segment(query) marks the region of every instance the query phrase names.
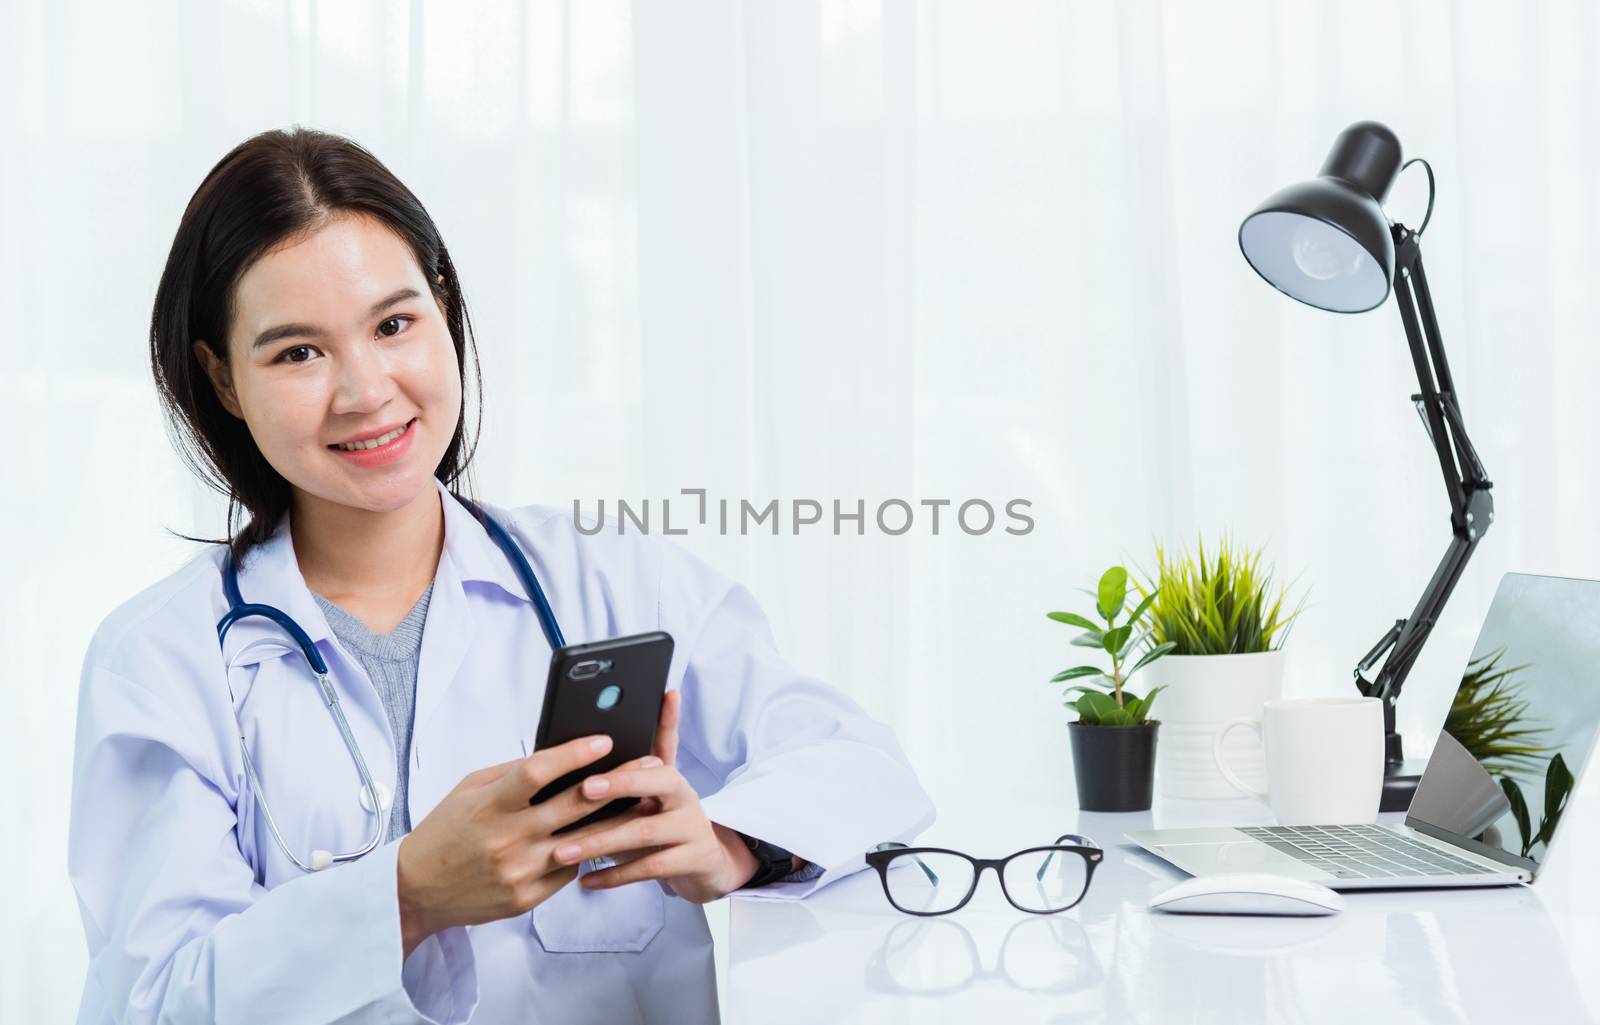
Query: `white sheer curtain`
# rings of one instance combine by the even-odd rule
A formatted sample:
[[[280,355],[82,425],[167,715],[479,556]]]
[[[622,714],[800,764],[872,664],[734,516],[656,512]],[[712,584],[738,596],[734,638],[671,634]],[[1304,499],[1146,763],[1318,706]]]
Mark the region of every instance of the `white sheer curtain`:
[[[1314,173],[1336,132],[1358,118],[1382,119],[1439,172],[1439,201],[1424,247],[1467,422],[1493,478],[1500,514],[1411,678],[1400,721],[1415,751],[1428,744],[1500,572],[1511,569],[1600,577],[1594,508],[1592,285],[1597,276],[1595,8],[1587,4],[1069,2],[439,3],[178,2],[132,5],[6,0],[0,9],[0,300],[6,315],[0,427],[12,442],[0,632],[11,665],[0,732],[6,928],[0,931],[0,1020],[65,1020],[77,1002],[83,939],[63,867],[77,674],[87,637],[108,610],[187,560],[195,549],[163,531],[218,532],[222,506],[178,464],[163,433],[144,353],[151,295],[182,207],[214,160],[254,131],[297,123],[347,134],[372,150],[420,195],[447,236],[469,292],[487,379],[479,492],[498,504],[675,498],[674,521],[690,508],[681,488],[784,509],[779,536],[696,527],[679,540],[754,588],[792,661],[833,681],[895,725],[947,816],[997,789],[1072,801],[1064,712],[1047,678],[1070,658],[1063,629],[1044,620],[1115,559],[1148,562],[1150,543],[1230,528],[1310,587],[1311,604],[1289,642],[1292,691],[1347,693],[1351,663],[1419,594],[1449,534],[1436,464],[1407,398],[1415,385],[1394,309],[1341,318],[1292,303],[1255,279],[1234,243],[1239,219],[1271,190]],[[969,536],[945,520],[933,536],[923,500],[1030,500],[1031,534]],[[788,527],[792,499],[867,504],[866,536]],[[891,498],[917,510],[913,530],[888,537],[870,513]],[[1404,178],[1390,210],[1414,225],[1426,200],[1420,176]]]

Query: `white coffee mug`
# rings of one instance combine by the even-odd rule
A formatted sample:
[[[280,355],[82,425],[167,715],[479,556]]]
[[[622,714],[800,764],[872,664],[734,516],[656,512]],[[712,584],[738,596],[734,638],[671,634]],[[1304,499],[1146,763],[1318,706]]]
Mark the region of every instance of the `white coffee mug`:
[[[1213,757],[1224,778],[1241,793],[1267,803],[1281,825],[1374,823],[1381,799],[1385,755],[1382,702],[1372,697],[1274,699],[1263,704],[1261,719],[1234,719],[1218,729],[1213,742]],[[1247,785],[1224,762],[1224,742],[1228,732],[1242,726],[1260,734],[1266,753],[1268,790],[1262,792]]]

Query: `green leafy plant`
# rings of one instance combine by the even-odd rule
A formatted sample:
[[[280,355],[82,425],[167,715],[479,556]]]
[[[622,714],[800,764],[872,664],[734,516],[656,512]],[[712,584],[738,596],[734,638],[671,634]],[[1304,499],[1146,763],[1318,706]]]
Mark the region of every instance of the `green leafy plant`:
[[[1511,812],[1518,826],[1521,842],[1521,857],[1528,858],[1536,844],[1543,843],[1547,845],[1558,825],[1575,781],[1559,752],[1552,757],[1546,772],[1543,810],[1537,832],[1533,831],[1528,807],[1520,786],[1509,776],[1500,776],[1500,784],[1511,806]]]
[[[1154,579],[1135,585],[1146,600],[1155,599],[1149,608],[1152,644],[1172,646],[1169,650],[1178,655],[1211,655],[1265,652],[1281,647],[1292,622],[1300,615],[1301,606],[1286,614],[1284,608],[1286,586],[1274,586],[1273,567],[1262,568],[1262,551],[1238,550],[1226,535],[1209,556],[1203,538],[1198,540],[1196,555],[1185,551],[1172,556],[1159,543],[1155,549],[1157,571]]]
[[[1521,682],[1514,677],[1529,665],[1500,666],[1506,649],[1500,648],[1469,661],[1443,727],[1491,775],[1504,776],[1516,773],[1536,773],[1551,748],[1537,740],[1547,729],[1525,725],[1531,703],[1521,695]]]
[[[1068,688],[1066,694],[1079,693],[1079,697],[1063,702],[1078,711],[1080,724],[1109,726],[1135,726],[1147,721],[1151,705],[1162,687],[1154,687],[1142,699],[1125,690],[1125,684],[1140,670],[1173,649],[1170,642],[1155,643],[1128,668],[1124,666],[1136,649],[1150,640],[1150,633],[1142,621],[1159,591],[1144,597],[1119,625],[1117,621],[1127,607],[1130,577],[1124,566],[1113,566],[1102,575],[1094,592],[1096,610],[1104,626],[1072,612],[1049,612],[1048,618],[1083,630],[1070,643],[1075,646],[1097,649],[1105,653],[1112,663],[1109,671],[1094,665],[1079,665],[1056,674],[1049,682],[1086,681]]]

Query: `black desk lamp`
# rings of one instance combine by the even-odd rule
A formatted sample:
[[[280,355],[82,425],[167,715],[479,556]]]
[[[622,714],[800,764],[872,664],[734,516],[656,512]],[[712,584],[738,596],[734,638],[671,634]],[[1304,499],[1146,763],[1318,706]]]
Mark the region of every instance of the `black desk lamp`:
[[[1419,777],[1404,775],[1402,740],[1395,730],[1395,706],[1403,683],[1477,543],[1493,521],[1492,486],[1466,434],[1424,272],[1419,243],[1432,212],[1435,185],[1431,166],[1418,158],[1402,164],[1400,143],[1392,131],[1381,123],[1366,121],[1351,125],[1338,136],[1317,177],[1274,193],[1243,221],[1238,232],[1243,256],[1268,283],[1291,297],[1315,307],[1341,313],[1359,313],[1381,306],[1393,286],[1421,391],[1411,396],[1438,456],[1451,507],[1452,541],[1410,617],[1397,621],[1355,667],[1358,691],[1383,700],[1386,737],[1386,767],[1382,811],[1407,809]],[[1421,163],[1428,173],[1430,201],[1421,226],[1415,232],[1387,220],[1381,205],[1398,174],[1412,163]],[[1366,675],[1386,652],[1388,656],[1373,679]]]

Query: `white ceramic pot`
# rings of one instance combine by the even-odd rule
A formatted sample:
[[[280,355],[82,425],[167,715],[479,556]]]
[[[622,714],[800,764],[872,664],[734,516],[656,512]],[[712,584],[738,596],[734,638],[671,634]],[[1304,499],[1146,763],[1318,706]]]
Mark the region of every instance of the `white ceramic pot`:
[[[1285,661],[1281,650],[1261,653],[1195,656],[1166,655],[1140,673],[1133,689],[1139,693],[1138,683],[1166,686],[1156,699],[1152,717],[1162,722],[1161,741],[1157,748],[1156,783],[1162,796],[1195,799],[1235,799],[1240,793],[1220,775],[1213,756],[1213,743],[1219,728],[1235,718],[1260,718],[1262,703],[1281,697]],[[1224,750],[1228,765],[1242,781],[1259,790],[1267,787],[1265,754],[1258,736],[1247,730],[1234,730],[1225,739]]]

